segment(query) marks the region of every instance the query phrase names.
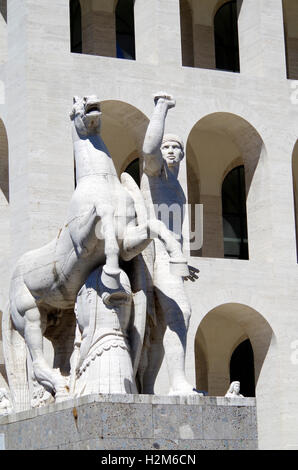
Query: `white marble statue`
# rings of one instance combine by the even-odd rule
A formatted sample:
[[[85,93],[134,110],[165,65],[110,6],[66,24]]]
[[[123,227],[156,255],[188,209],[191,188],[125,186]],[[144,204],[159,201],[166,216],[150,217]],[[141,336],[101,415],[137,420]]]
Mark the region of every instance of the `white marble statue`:
[[[2,415],[6,415],[12,412],[13,410],[8,391],[4,388],[0,388],[0,416]]]
[[[238,381],[233,381],[230,385],[230,386],[226,394],[225,393],[225,397],[229,397],[232,398],[238,397],[243,398],[243,395],[240,394],[240,382]]]
[[[143,221],[137,225],[135,216],[138,211],[137,203],[142,204],[142,196],[137,186],[129,175],[124,173],[120,182],[111,157],[100,135],[100,124],[101,118],[100,103],[97,97],[90,96],[82,98],[75,98],[71,118],[77,181],[77,185],[70,202],[66,221],[54,240],[41,248],[25,253],[18,262],[13,273],[10,289],[9,308],[5,315],[11,315],[12,327],[24,338],[31,357],[33,373],[36,380],[55,396],[56,401],[62,400],[69,396],[69,386],[66,379],[59,371],[48,364],[43,351],[43,336],[47,323],[47,316],[56,310],[63,311],[74,308],[78,292],[92,271],[102,265],[102,281],[108,288],[119,289],[119,259],[130,260],[139,254],[153,239],[158,237],[169,255],[172,271],[180,276],[187,275],[189,271],[181,250],[181,246],[162,222],[150,217],[144,220],[144,213],[138,218]],[[26,355],[25,348],[21,352],[21,344],[18,339],[19,355],[17,364],[8,364],[8,375],[12,382],[16,377],[23,382],[26,369],[23,365],[23,378],[17,374]],[[109,295],[103,301],[108,305]],[[13,397],[16,402],[24,398]],[[15,345],[9,344],[6,351]],[[6,320],[6,326],[10,323]]]
[[[192,385],[187,381],[185,373],[185,356],[187,332],[191,313],[191,307],[185,291],[184,281],[187,277],[172,275],[169,265],[169,255],[159,240],[155,239],[152,246],[145,250],[144,256],[149,274],[148,279],[152,283],[154,292],[152,297],[156,299],[155,307],[149,300],[149,308],[145,340],[138,376],[142,393],[154,393],[154,384],[165,353],[170,385],[170,394],[176,395],[196,393]],[[169,94],[161,92],[154,96],[155,108],[147,130],[143,146],[143,175],[141,181],[141,188],[144,198],[149,218],[160,218],[162,212],[161,208],[172,208],[174,212],[173,216],[164,220],[168,227],[175,235],[182,248],[182,226],[186,201],[184,192],[178,180],[179,165],[184,156],[184,148],[182,140],[178,136],[171,134],[164,135],[166,117],[169,109],[175,107],[175,100]],[[197,277],[195,268],[191,273],[192,280]]]
[[[122,269],[120,273],[119,280],[120,288],[115,290],[107,289],[102,280],[102,268],[97,268],[89,277],[79,292],[76,305],[77,331],[75,344],[78,351],[74,350],[75,358],[72,362],[72,372],[75,376],[72,381],[73,394],[79,396],[98,393],[113,394],[139,393],[136,387],[132,362],[129,329],[132,311],[133,294],[128,276]],[[109,301],[105,302],[105,296],[109,296]]]

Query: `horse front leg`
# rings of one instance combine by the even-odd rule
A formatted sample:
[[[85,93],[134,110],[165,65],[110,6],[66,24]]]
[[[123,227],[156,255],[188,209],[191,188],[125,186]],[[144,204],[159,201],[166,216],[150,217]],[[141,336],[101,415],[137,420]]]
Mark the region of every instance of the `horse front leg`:
[[[103,269],[101,278],[104,285],[111,290],[118,290],[121,288],[120,281],[120,271],[119,262],[120,248],[117,240],[114,216],[114,210],[109,207],[98,207],[97,212],[100,218],[96,232],[98,238],[102,238],[104,241],[104,252],[106,260]],[[105,301],[108,302],[110,296],[108,293]]]
[[[189,270],[187,261],[184,257],[179,241],[175,238],[173,233],[169,230],[167,228],[163,222],[156,219],[149,219],[148,221],[138,226],[128,226],[125,233],[123,240],[121,254],[122,258],[127,262],[142,252],[149,244],[154,239],[159,239],[164,244],[165,248],[168,253],[170,258],[169,263],[171,272],[176,275],[184,277],[189,276]]]

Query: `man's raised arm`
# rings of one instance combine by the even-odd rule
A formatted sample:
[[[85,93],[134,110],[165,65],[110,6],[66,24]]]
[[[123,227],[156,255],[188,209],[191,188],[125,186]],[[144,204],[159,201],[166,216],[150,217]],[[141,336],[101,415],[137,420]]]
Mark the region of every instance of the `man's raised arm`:
[[[160,149],[164,133],[166,115],[169,109],[175,106],[175,101],[172,96],[164,92],[160,92],[154,96],[155,108],[146,132],[143,146],[144,168],[143,167],[145,173],[150,176],[159,175],[163,164],[163,160]]]

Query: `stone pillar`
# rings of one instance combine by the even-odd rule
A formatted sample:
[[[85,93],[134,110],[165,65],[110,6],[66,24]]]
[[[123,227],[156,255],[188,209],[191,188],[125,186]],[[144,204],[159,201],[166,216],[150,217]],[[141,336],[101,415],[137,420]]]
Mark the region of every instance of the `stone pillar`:
[[[213,22],[214,20],[214,16],[217,0],[207,0],[202,0],[198,2],[193,1],[193,31],[194,53],[194,66],[199,68],[214,69],[216,68],[215,59],[214,26]]]
[[[65,216],[66,205],[73,190],[73,153],[71,145],[71,133],[65,137],[65,126],[70,122],[65,110],[72,105],[69,97],[59,94],[59,78],[56,73],[57,67],[65,65],[72,58],[69,49],[69,3],[64,0],[53,0],[49,2],[45,0],[8,0],[8,60],[6,70],[7,83],[5,100],[7,114],[5,123],[8,135],[9,153],[12,266],[22,253],[46,243],[55,236]],[[47,85],[52,82],[57,91],[50,92]],[[50,128],[52,124],[55,129],[55,138]],[[48,217],[54,211],[57,217]],[[59,167],[59,176],[56,174]]]
[[[215,69],[215,58],[214,35],[214,30],[213,25],[194,24],[194,63],[195,67],[210,69]]]
[[[190,6],[189,0],[180,0],[180,19],[181,37],[182,59],[182,65],[187,66],[194,67],[194,51],[193,46],[194,48],[193,40],[194,42],[193,33],[193,18],[192,9]]]
[[[110,57],[116,57],[116,27],[115,14],[116,0],[81,0],[82,18],[82,53],[87,54]]]
[[[239,38],[240,60],[240,70],[242,74],[249,75],[256,77],[268,77],[271,79],[281,79],[286,77],[286,63],[284,41],[283,12],[281,0],[257,0],[238,0],[238,24]]]
[[[140,62],[151,64],[160,64],[177,66],[181,66],[181,43],[180,20],[180,13],[179,0],[149,0],[135,0],[135,27],[136,49],[136,60]]]

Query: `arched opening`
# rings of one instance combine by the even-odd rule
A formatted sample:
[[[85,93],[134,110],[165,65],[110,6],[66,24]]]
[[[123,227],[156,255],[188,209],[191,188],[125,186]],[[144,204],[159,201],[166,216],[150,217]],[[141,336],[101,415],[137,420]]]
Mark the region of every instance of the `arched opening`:
[[[82,2],[79,0],[70,0],[70,28],[71,52],[102,56],[107,57],[113,57],[135,60],[135,41],[134,18],[134,0],[111,0],[107,1],[97,0],[85,0]]]
[[[238,25],[237,2],[238,1],[234,0],[226,3],[219,8],[214,17],[214,30],[215,52],[216,69],[236,72],[240,72],[239,48],[238,33]]]
[[[216,69],[228,71],[239,72],[240,68],[238,32],[238,6],[239,0],[228,1],[222,0],[180,0],[180,19],[181,39],[182,65],[186,66],[210,69]]]
[[[115,13],[116,19],[116,35],[117,53],[117,57],[125,59],[135,60],[135,39],[134,16],[134,0],[118,0],[118,1]]]
[[[266,152],[261,137],[250,123],[241,117],[230,113],[213,113],[203,118],[194,125],[189,135],[186,146],[188,189],[188,201],[191,206],[190,227],[190,248],[191,256],[198,256],[220,258],[248,259],[248,248],[250,258],[258,248],[264,236],[259,223],[254,222],[262,208],[260,199],[267,197],[264,187],[266,187],[266,175],[263,167],[265,163]],[[195,207],[203,207],[203,247],[199,251],[192,241],[193,234],[197,232],[196,222]],[[264,253],[264,246],[259,250]]]
[[[222,185],[222,212],[223,228],[224,250],[224,258],[244,259],[248,259],[247,221],[246,212],[246,200],[245,177],[245,173],[244,166],[242,165],[231,170],[225,178]]]
[[[237,346],[233,352],[231,357],[230,364],[230,382],[236,381],[240,381],[241,389],[241,394],[248,397],[255,397],[255,383],[254,360],[254,356],[252,346],[250,340],[246,339]]]
[[[272,381],[270,374],[274,373],[274,368],[270,373],[268,369],[274,363],[275,355],[271,357],[270,350],[274,337],[272,329],[263,316],[252,308],[242,304],[234,303],[228,303],[219,306],[210,311],[202,320],[196,333],[195,342],[196,384],[197,389],[205,391],[212,396],[224,396],[228,389],[231,381],[239,380],[241,384],[241,393],[245,396],[255,396],[255,392],[262,394]]]
[[[80,0],[70,0],[70,36],[71,52],[76,53],[82,53],[82,20]]]
[[[285,44],[287,67],[287,77],[290,79],[298,80],[298,4],[296,0],[283,0],[284,29],[285,40]]]

